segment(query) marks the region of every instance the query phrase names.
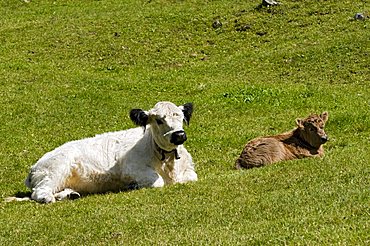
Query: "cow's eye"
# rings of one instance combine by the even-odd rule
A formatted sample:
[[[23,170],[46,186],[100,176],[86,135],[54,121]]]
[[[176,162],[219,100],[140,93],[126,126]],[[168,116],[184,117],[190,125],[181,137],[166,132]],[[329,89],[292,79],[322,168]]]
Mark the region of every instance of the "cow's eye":
[[[156,119],[157,124],[159,125],[163,124],[163,121],[159,119]]]

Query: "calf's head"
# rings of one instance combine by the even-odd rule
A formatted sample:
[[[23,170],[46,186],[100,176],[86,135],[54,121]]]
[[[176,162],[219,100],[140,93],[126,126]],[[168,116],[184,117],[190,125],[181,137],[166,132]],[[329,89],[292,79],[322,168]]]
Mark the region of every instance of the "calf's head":
[[[328,118],[328,112],[323,112],[321,115],[313,114],[304,119],[296,119],[296,123],[300,132],[300,136],[309,144],[314,147],[318,148],[323,144],[328,141],[328,137],[324,130],[325,123],[327,122]]]
[[[145,129],[148,124],[152,132],[153,138],[156,144],[161,148],[167,151],[170,151],[176,148],[176,146],[183,144],[187,139],[186,133],[183,128],[183,122],[189,124],[191,116],[193,111],[193,107],[192,103],[187,103],[181,106],[177,106],[170,102],[158,102],[154,107],[154,108],[148,111],[144,111],[141,109],[132,109],[130,113],[130,118],[136,125],[141,126]]]

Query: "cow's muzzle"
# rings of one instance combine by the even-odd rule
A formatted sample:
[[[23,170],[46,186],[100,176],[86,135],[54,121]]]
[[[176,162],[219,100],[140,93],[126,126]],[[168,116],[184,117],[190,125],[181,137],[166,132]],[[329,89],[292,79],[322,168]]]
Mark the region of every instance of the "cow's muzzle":
[[[184,143],[187,139],[186,133],[182,130],[178,131],[176,131],[171,134],[171,137],[170,142],[176,145],[180,145]]]
[[[325,135],[320,138],[322,144],[326,143],[329,139],[327,135]]]

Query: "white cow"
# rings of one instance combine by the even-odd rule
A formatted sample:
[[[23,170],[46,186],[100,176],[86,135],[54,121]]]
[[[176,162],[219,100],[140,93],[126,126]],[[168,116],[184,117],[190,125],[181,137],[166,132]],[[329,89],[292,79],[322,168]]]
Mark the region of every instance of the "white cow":
[[[197,176],[191,156],[182,144],[186,141],[187,137],[183,129],[183,120],[188,124],[192,115],[193,107],[190,102],[179,107],[170,102],[158,102],[153,109],[146,111],[139,109],[132,109],[130,113],[131,120],[139,127],[121,131],[106,133],[90,138],[69,142],[47,153],[33,165],[25,182],[32,191],[31,199],[45,204],[66,198],[79,198],[80,194],[97,193],[109,191],[116,191],[146,187],[161,187],[166,184],[181,183],[197,180]]]

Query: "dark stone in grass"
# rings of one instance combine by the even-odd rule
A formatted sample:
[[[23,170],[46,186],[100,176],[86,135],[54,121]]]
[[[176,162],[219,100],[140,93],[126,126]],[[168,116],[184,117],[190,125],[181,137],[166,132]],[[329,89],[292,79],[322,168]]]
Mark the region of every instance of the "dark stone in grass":
[[[208,60],[208,56],[205,56],[200,59],[203,61],[204,61]]]
[[[249,25],[239,25],[237,26],[236,27],[236,31],[241,32],[247,31],[247,30],[251,29],[251,26]]]
[[[212,27],[215,29],[217,29],[221,27],[222,26],[222,22],[221,24],[220,20],[216,19],[218,20],[216,20],[212,23]]]
[[[257,32],[255,33],[259,36],[263,36],[267,34],[267,32],[264,32],[260,31],[262,32]]]
[[[365,15],[362,13],[356,13],[354,17],[355,20],[365,20]]]
[[[266,6],[266,7],[279,5],[282,4],[273,0],[263,0],[262,2],[262,6]]]

